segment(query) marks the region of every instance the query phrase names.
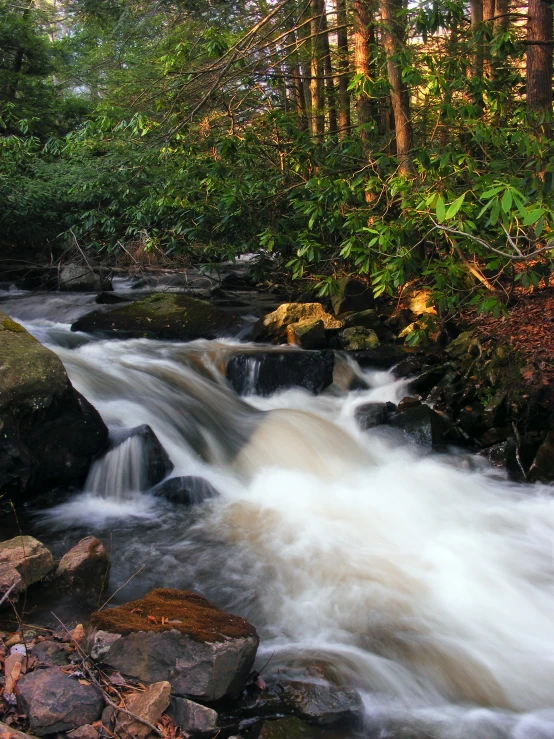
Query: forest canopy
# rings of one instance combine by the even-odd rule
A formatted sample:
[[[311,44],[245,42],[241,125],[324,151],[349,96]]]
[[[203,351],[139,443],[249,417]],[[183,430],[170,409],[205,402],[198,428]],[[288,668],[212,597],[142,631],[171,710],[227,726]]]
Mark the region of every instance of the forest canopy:
[[[281,274],[308,280],[320,296],[329,293],[342,273],[365,275],[376,295],[393,294],[415,278],[430,286],[441,314],[469,305],[498,314],[515,285],[537,286],[552,273],[553,224],[552,67],[553,31],[552,6],[543,0],[307,0],[0,0],[0,236],[3,256],[29,255],[43,247],[56,253],[75,244],[105,259],[134,244],[199,261],[219,261],[252,251],[259,276]]]

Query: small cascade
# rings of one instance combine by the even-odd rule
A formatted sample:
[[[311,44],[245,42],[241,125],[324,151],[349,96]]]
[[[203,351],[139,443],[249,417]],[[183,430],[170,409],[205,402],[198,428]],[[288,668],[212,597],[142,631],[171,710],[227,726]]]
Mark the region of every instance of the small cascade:
[[[102,458],[95,461],[90,470],[84,488],[85,492],[105,498],[115,499],[120,502],[131,498],[137,493],[146,489],[148,476],[147,461],[144,448],[144,441],[141,436],[137,435],[128,438],[106,453]]]

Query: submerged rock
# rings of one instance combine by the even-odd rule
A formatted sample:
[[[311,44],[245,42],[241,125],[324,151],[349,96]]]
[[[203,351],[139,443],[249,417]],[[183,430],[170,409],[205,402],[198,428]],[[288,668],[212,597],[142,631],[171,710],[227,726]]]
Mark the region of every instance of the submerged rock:
[[[533,482],[550,482],[554,481],[554,432],[548,432],[546,439],[541,445],[538,450],[528,473],[528,479]]]
[[[7,315],[0,313],[0,493],[12,496],[16,500],[60,486],[81,485],[85,478],[91,461],[107,444],[108,431],[98,413],[72,386],[61,361],[55,353],[44,347],[19,324],[11,320]]]
[[[231,357],[227,363],[226,376],[233,387],[240,395],[252,394],[266,396],[293,387],[301,387],[316,395],[333,383],[334,357],[333,351],[290,351],[274,351],[252,354],[242,354]]]
[[[206,301],[175,293],[158,293],[134,302],[119,306],[107,312],[98,310],[81,317],[71,327],[71,331],[82,331],[90,333],[99,333],[110,338],[143,338],[191,340],[202,338],[211,339],[236,332],[241,322],[236,315],[222,311]]]
[[[100,304],[104,304],[111,305],[129,302],[127,299],[118,295],[113,292],[102,292],[97,295],[95,299],[95,303]]]
[[[92,292],[104,290],[111,290],[111,277],[106,274],[102,274],[93,270],[90,266],[76,263],[70,263],[63,268],[59,277],[59,284],[60,290],[76,292]]]
[[[292,324],[296,324],[308,320],[322,320],[325,329],[340,329],[343,323],[326,312],[321,303],[284,303],[275,310],[259,319],[252,329],[251,337],[252,341],[263,341],[273,343],[287,343],[287,327]]]
[[[396,406],[390,402],[370,402],[357,407],[355,413],[355,418],[362,430],[367,430],[388,423],[396,411]]]
[[[220,494],[205,478],[191,476],[169,478],[152,489],[152,494],[158,497],[162,497],[172,502],[190,506],[199,504],[208,499],[216,497]]]
[[[314,731],[313,727],[295,717],[290,716],[270,721],[264,721],[261,731],[258,739],[314,739]]]
[[[51,552],[38,540],[30,536],[18,536],[0,543],[0,564],[8,565],[14,568],[20,575],[25,586],[29,586],[40,581],[54,569],[54,562]]]
[[[282,684],[283,692],[282,698],[284,703],[299,719],[325,726],[344,723],[355,724],[361,720],[363,715],[363,705],[360,697],[357,692],[343,688],[324,682],[315,682],[317,683],[290,680]]]
[[[17,683],[16,692],[19,709],[28,717],[31,731],[38,736],[42,736],[75,729],[85,724],[90,724],[99,719],[105,702],[100,691],[92,684],[83,684],[66,673],[60,667],[53,667],[25,674]]]
[[[201,596],[185,591],[160,589],[152,591],[143,599],[92,614],[91,626],[101,631],[121,635],[103,656],[103,661],[118,671],[147,683],[168,680],[173,694],[208,702],[217,700],[227,695],[234,696],[239,694],[252,668],[259,640],[254,627],[241,618],[219,611]]]
[[[101,541],[93,536],[87,536],[81,540],[68,552],[61,559],[57,569],[56,574],[62,584],[70,589],[91,591],[95,595],[102,591],[108,584],[110,568],[110,561],[105,547]]]

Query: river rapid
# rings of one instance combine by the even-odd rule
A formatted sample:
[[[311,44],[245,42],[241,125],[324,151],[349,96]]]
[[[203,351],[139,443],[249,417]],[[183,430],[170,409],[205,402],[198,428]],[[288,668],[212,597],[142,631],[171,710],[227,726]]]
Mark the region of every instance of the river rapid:
[[[103,341],[69,331],[71,322],[94,307],[92,295],[4,295],[0,307],[60,356],[75,387],[95,406],[111,429],[150,424],[175,466],[172,476],[201,475],[221,494],[191,509],[140,492],[142,453],[127,441],[94,465],[84,490],[57,506],[37,514],[34,525],[44,541],[60,552],[90,532],[101,538],[112,552],[111,592],[130,580],[112,602],[138,597],[154,586],[195,589],[220,607],[243,616],[256,626],[261,639],[257,665],[265,675],[315,661],[326,663],[362,695],[367,717],[362,737],[414,737],[434,739],[554,739],[554,500],[551,487],[515,485],[463,455],[431,455],[376,431],[360,432],[354,418],[356,407],[371,400],[398,402],[407,393],[406,384],[387,372],[363,371],[369,389],[346,392],[333,387],[317,397],[293,389],[267,397],[238,397],[223,377],[228,355],[259,348],[233,339],[184,343],[147,340]]]

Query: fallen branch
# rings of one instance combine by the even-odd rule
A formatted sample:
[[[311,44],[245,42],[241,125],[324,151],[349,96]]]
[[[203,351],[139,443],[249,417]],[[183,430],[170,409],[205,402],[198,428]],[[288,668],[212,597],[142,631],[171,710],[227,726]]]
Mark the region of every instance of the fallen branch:
[[[11,592],[16,586],[18,583],[17,581],[13,583],[2,597],[0,600],[0,607],[6,601]]]

